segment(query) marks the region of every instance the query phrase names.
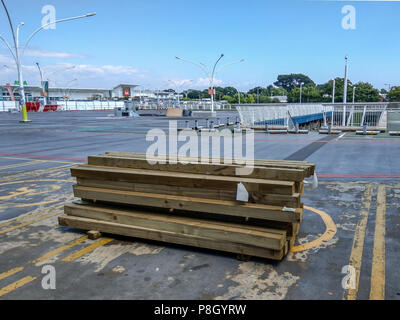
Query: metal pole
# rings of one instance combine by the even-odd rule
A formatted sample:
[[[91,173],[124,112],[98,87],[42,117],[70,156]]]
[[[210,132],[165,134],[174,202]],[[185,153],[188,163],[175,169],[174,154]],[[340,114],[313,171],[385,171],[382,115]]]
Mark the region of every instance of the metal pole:
[[[353,89],[353,105],[355,102],[355,94],[356,86],[354,86]]]
[[[305,83],[300,83],[300,105],[302,102],[302,87],[304,84]]]
[[[45,93],[44,84],[42,71],[38,62],[36,62],[36,64],[38,68],[40,73],[41,81],[42,92]],[[43,95],[43,98],[44,106],[48,105],[47,104],[47,99],[45,95]]]
[[[346,111],[347,95],[348,77],[348,56],[345,56],[345,68],[344,87],[344,92],[343,101],[344,105],[343,106],[343,112],[342,125],[345,126],[346,124]]]
[[[332,96],[332,103],[335,103],[335,91],[336,81],[337,80],[333,79],[333,83]]]

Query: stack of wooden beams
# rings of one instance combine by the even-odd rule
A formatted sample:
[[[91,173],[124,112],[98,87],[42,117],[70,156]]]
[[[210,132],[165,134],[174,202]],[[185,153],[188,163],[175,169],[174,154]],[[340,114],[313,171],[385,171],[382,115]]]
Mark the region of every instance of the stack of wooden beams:
[[[88,230],[205,248],[252,256],[281,260],[294,244],[302,218],[303,205],[301,199],[304,189],[304,179],[314,174],[315,166],[307,162],[268,160],[255,160],[254,169],[250,175],[236,176],[239,165],[206,163],[188,164],[150,164],[143,154],[112,152],[97,156],[89,156],[88,163],[71,169],[72,176],[77,178],[77,184],[73,186],[74,196],[83,200],[65,205],[65,215],[59,217],[60,225]],[[245,187],[248,193],[248,202],[237,201],[237,190],[240,183]]]

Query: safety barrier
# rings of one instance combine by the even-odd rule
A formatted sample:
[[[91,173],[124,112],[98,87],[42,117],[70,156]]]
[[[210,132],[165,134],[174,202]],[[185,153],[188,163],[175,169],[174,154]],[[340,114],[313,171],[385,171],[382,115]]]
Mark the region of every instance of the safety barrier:
[[[365,124],[369,127],[386,128],[389,103],[368,103],[326,104],[316,103],[314,104],[265,104],[237,105],[236,108],[240,115],[241,123],[245,126],[282,126],[291,130],[298,125],[304,124],[319,120],[323,127],[342,128],[351,128],[356,129],[361,127]]]

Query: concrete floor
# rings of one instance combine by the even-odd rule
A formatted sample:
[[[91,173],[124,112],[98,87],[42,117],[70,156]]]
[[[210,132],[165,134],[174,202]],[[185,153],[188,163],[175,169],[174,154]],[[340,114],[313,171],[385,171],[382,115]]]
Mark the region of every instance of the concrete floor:
[[[400,139],[383,135],[376,137],[360,137],[350,133],[343,136],[323,136],[316,133],[305,135],[267,135],[261,132],[255,135],[256,158],[305,160],[316,163],[320,182],[318,189],[312,191],[308,184],[303,199],[305,205],[304,218],[295,249],[281,262],[258,259],[242,262],[234,255],[187,247],[108,235],[94,241],[86,239],[83,231],[58,226],[57,217],[62,211],[63,202],[72,200],[72,183],[69,172],[70,167],[85,162],[87,156],[108,151],[144,152],[151,143],[144,139],[150,128],[168,128],[168,120],[164,118],[148,117],[129,119],[113,119],[106,116],[111,112],[29,113],[32,123],[19,124],[20,114],[0,114],[0,276],[0,299],[256,299],[369,299],[371,294],[377,298],[400,299],[400,276],[397,270],[400,263]],[[42,268],[46,265],[54,266],[56,271],[56,290],[42,289]],[[356,269],[355,289],[343,290],[342,281],[346,274],[341,271],[348,264]]]

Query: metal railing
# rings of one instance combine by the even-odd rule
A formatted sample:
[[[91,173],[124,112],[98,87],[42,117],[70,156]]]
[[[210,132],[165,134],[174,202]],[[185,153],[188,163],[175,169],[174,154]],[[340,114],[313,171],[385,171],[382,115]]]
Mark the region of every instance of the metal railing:
[[[387,119],[387,111],[389,103],[357,103],[335,104],[324,104],[325,108],[326,106],[334,109],[333,116],[330,120],[329,124],[330,124],[334,127],[360,127],[365,124],[369,127],[386,127]]]
[[[322,126],[345,127],[360,127],[366,124],[370,127],[375,127],[386,128],[388,109],[398,106],[397,104],[391,104],[387,102],[381,103],[334,103],[286,104],[258,104],[236,105],[236,109],[238,110],[242,124],[246,126],[269,125],[275,125],[284,126],[290,128],[296,123],[302,124],[320,120]]]

